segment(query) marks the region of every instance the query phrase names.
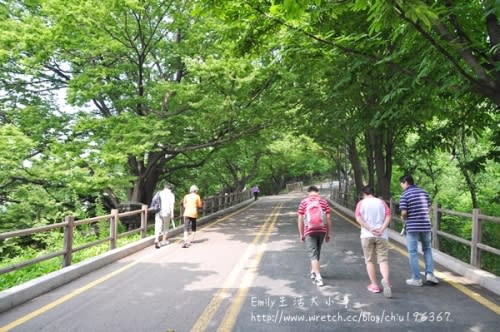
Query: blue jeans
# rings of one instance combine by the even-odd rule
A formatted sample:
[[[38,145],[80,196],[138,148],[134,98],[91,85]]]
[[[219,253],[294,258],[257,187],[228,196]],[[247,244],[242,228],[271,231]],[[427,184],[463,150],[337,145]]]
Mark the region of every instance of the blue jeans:
[[[428,232],[414,232],[406,234],[407,246],[409,257],[409,263],[411,270],[412,275],[412,279],[417,280],[421,279],[418,258],[418,242],[420,241],[422,245],[422,250],[424,255],[425,269],[425,274],[433,274],[433,267],[432,248],[431,244],[432,238],[432,234],[429,230]]]

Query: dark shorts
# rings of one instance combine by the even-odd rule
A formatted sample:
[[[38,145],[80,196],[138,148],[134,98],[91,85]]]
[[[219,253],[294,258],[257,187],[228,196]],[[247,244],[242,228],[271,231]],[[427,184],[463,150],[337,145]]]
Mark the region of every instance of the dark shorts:
[[[187,232],[191,226],[191,230],[194,232],[196,232],[196,224],[197,219],[196,218],[186,217],[185,215],[184,220],[184,231]]]
[[[321,247],[323,242],[326,235],[326,233],[313,233],[306,236],[305,237],[305,241],[309,255],[310,259],[313,260],[318,260],[319,262],[320,257]]]

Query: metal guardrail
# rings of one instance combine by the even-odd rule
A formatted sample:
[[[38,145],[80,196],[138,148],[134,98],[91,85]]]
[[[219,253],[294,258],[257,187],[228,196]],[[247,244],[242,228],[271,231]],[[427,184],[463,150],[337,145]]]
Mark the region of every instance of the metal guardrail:
[[[16,237],[25,236],[46,232],[62,228],[64,232],[63,249],[21,262],[0,268],[0,275],[10,272],[54,258],[63,256],[61,269],[72,264],[72,254],[78,251],[109,242],[109,250],[114,250],[117,246],[117,239],[139,232],[142,239],[147,236],[148,227],[153,226],[147,222],[150,209],[147,205],[143,204],[140,210],[136,210],[118,213],[118,209],[113,209],[110,214],[75,221],[73,216],[66,216],[64,222],[38,227],[2,233],[0,233],[0,241]],[[232,206],[252,197],[252,193],[248,191],[234,193],[222,194],[215,196],[209,196],[203,199],[203,205],[200,212],[202,217],[212,214],[218,211]],[[110,232],[108,237],[76,247],[73,246],[74,231],[77,226],[94,223],[104,221],[109,222]],[[121,233],[118,232],[118,226],[121,218],[134,216],[140,216],[140,227]]]

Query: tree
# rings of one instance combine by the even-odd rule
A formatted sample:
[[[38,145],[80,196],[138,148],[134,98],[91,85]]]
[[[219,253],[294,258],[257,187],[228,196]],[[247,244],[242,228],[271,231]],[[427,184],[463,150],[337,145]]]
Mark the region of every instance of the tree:
[[[404,72],[426,82],[434,83],[435,88],[443,87],[450,88],[448,81],[453,83],[452,88],[457,92],[466,90],[489,99],[499,107],[500,103],[500,65],[500,25],[499,20],[500,8],[495,0],[479,1],[474,0],[448,1],[439,2],[423,0],[415,1],[392,0],[388,1],[383,0],[367,1],[363,0],[330,2],[314,1],[300,1],[290,0],[273,4],[268,10],[273,13],[283,13],[290,18],[299,18],[304,17],[315,19],[327,17],[336,17],[346,12],[365,13],[370,24],[368,31],[372,36],[384,31],[390,31],[393,39],[404,33],[416,33],[425,43],[427,47],[417,50],[416,54],[425,54],[431,48],[444,60],[448,68],[446,76],[431,76],[433,64],[423,56],[417,66],[407,66],[390,53],[376,57],[377,61],[388,61],[395,64]],[[328,41],[338,37],[339,42],[337,46],[342,50],[354,54],[368,56],[356,47],[346,47],[342,42],[341,35],[331,30]],[[455,83],[458,76],[460,83]]]
[[[17,77],[16,86],[34,86],[31,80],[43,80],[49,89],[68,88],[68,103],[84,108],[74,118],[66,138],[59,146],[61,153],[68,153],[83,167],[87,168],[93,187],[106,191],[105,204],[109,207],[115,207],[123,200],[148,203],[157,183],[169,177],[167,164],[180,155],[209,148],[257,131],[268,125],[267,118],[273,116],[263,106],[268,91],[276,81],[276,72],[250,57],[242,58],[231,57],[232,40],[220,38],[224,28],[214,18],[190,15],[194,1],[130,1],[123,3],[92,1],[56,1],[47,2],[13,3],[7,5],[9,19],[5,26],[16,27],[15,32],[4,39],[4,52],[9,61],[4,64],[16,63],[16,71],[9,70],[10,78]],[[21,40],[19,47],[8,50],[16,38]],[[129,191],[124,198],[123,190]]]

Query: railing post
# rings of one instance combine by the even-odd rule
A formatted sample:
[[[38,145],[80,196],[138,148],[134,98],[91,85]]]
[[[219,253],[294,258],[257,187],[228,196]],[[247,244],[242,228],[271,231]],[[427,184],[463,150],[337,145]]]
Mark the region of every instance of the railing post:
[[[480,250],[477,246],[478,243],[481,243],[481,239],[482,227],[479,217],[480,209],[474,208],[472,212],[472,223],[471,246],[471,256],[470,261],[472,265],[479,268],[480,266],[480,262],[481,254]]]
[[[438,232],[440,229],[441,213],[440,209],[440,205],[436,201],[432,209],[433,220],[432,227],[432,245],[434,249],[439,250],[440,246],[439,236]]]
[[[65,221],[67,224],[64,230],[64,252],[65,252],[63,257],[62,266],[63,268],[71,265],[72,259],[72,251],[73,237],[74,221],[74,217],[72,216],[66,216]]]
[[[118,211],[117,209],[113,209],[111,210],[110,225],[110,250],[112,250],[116,248],[117,242],[117,235],[118,215]]]
[[[390,198],[389,201],[389,206],[391,214],[390,226],[391,227],[389,228],[394,230],[396,228],[395,215],[395,206],[393,198]]]
[[[148,210],[148,205],[144,204],[142,205],[141,218],[141,237],[142,239],[146,237],[147,233],[147,228]]]

